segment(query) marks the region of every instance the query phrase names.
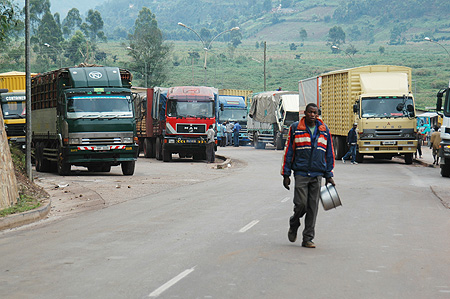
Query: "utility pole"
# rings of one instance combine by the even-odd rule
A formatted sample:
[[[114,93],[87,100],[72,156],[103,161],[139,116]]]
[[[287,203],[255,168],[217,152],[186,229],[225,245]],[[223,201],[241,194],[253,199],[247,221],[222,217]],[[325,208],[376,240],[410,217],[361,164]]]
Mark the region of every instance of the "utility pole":
[[[33,181],[31,161],[31,140],[32,136],[31,131],[31,85],[30,50],[30,17],[29,0],[25,0],[25,52],[26,86],[26,172],[28,177],[30,181]]]
[[[266,91],[266,50],[267,46],[266,45],[266,40],[264,43],[264,91]]]

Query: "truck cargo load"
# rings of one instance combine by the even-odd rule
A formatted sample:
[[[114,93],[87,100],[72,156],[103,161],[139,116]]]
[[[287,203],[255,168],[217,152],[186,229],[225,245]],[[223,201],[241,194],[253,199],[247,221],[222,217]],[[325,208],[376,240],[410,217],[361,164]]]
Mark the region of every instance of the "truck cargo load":
[[[131,90],[131,74],[128,70],[111,67],[90,66],[82,67],[64,68],[36,76],[32,80],[31,100],[32,126],[32,146],[35,152],[36,171],[50,171],[54,169],[61,175],[69,175],[72,165],[87,167],[89,171],[102,172],[109,172],[112,166],[121,165],[123,175],[130,175],[134,173],[135,164],[138,154],[138,148]]]
[[[264,148],[269,143],[274,145],[279,150],[284,148],[290,125],[294,122],[299,120],[299,110],[303,111],[299,104],[299,96],[298,92],[286,91],[271,91],[254,94],[251,98],[251,105],[248,112],[249,116],[247,120],[248,137],[252,141],[255,148],[260,149]]]

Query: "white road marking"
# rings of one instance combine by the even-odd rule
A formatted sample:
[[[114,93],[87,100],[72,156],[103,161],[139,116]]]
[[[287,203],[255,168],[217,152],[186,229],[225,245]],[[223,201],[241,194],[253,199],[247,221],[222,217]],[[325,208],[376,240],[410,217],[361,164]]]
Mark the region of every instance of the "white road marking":
[[[239,230],[240,233],[246,232],[248,230],[259,222],[259,220],[254,220]]]
[[[182,279],[186,277],[188,275],[195,270],[195,265],[193,268],[189,269],[186,270],[181,273],[164,284],[151,293],[150,293],[148,297],[157,297],[163,293],[165,291],[174,285]]]
[[[286,197],[281,200],[282,203],[287,202],[290,198],[291,197]]]

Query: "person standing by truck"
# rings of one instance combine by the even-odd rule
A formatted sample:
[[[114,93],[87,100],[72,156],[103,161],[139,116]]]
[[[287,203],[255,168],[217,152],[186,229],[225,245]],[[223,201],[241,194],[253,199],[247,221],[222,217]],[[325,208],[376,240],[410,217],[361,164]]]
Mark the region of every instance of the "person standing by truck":
[[[432,153],[434,160],[433,165],[439,165],[439,152],[440,148],[441,138],[438,125],[434,127],[434,131],[431,135],[430,142],[430,148],[432,148]]]
[[[355,161],[356,157],[357,139],[356,129],[357,127],[357,123],[354,123],[352,127],[348,132],[347,141],[349,148],[348,152],[346,153],[342,159],[342,162],[345,163],[345,160],[349,159],[351,155],[351,164],[359,164]]]
[[[302,247],[315,248],[313,241],[315,234],[315,225],[318,209],[322,176],[326,179],[326,183],[335,184],[333,179],[334,155],[331,136],[328,127],[318,117],[318,108],[316,104],[311,103],[306,106],[303,118],[299,121],[293,123],[290,127],[282,164],[281,173],[283,177],[283,186],[289,190],[291,172],[294,172],[295,185],[294,188],[294,213],[290,218],[288,236],[289,241],[295,242],[297,238],[297,231],[300,226],[300,218],[305,215],[305,227],[303,231],[303,238]]]
[[[209,125],[209,128],[206,133],[207,133],[207,140],[206,151],[207,163],[214,163],[215,161],[215,154],[214,150],[215,140],[215,132],[213,128],[213,125]]]
[[[227,137],[227,146],[229,145],[231,146],[233,141],[232,139],[232,135],[234,127],[234,125],[231,121],[227,121],[226,129]]]
[[[239,133],[242,128],[242,126],[238,123],[240,122],[235,122],[233,130],[234,144],[235,147],[239,147]]]

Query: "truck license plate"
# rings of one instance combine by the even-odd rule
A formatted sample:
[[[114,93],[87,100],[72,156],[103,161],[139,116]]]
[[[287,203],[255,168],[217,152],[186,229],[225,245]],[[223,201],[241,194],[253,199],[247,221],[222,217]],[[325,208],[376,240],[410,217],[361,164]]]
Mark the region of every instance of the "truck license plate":
[[[385,141],[384,140],[383,145],[396,145],[396,141]]]
[[[103,151],[111,149],[107,146],[97,146],[93,149],[97,151]]]

